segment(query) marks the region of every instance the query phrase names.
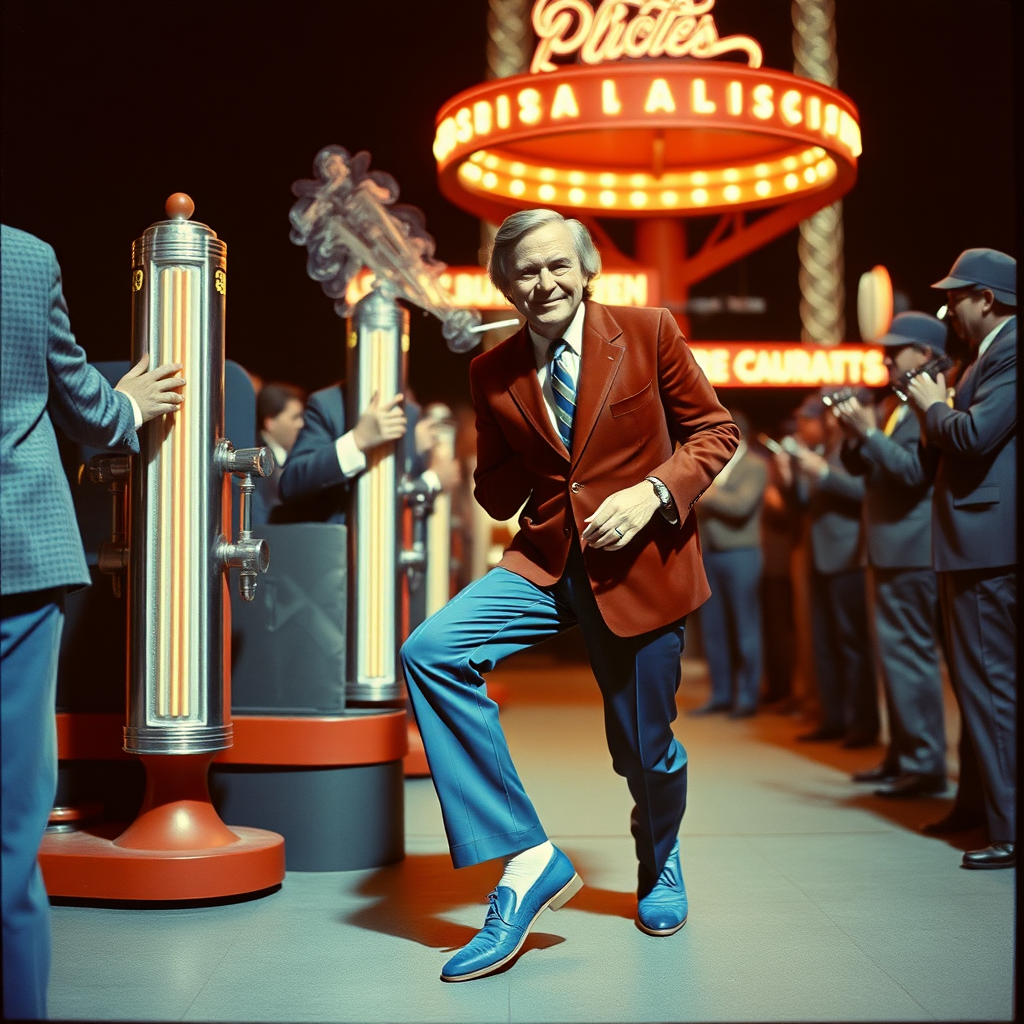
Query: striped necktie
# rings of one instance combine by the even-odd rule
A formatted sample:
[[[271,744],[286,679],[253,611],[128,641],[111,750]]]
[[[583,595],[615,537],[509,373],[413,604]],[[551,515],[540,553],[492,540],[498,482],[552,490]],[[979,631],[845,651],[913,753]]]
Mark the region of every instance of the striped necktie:
[[[562,361],[562,356],[568,347],[563,339],[555,339],[549,349],[551,384],[554,399],[557,424],[560,436],[567,450],[571,453],[572,435],[572,428],[576,405],[576,392],[570,375]]]

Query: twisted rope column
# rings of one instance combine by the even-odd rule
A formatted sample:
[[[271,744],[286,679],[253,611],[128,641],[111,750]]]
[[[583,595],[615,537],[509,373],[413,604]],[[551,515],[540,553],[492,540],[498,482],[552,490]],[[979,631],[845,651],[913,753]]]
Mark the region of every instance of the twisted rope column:
[[[800,309],[802,326],[801,339],[808,342],[835,344],[843,340],[845,333],[845,296],[843,246],[842,201],[837,201],[801,222],[798,249],[801,265],[799,280],[801,291]],[[835,48],[834,0],[792,0],[794,73],[834,88],[837,84],[838,63]]]

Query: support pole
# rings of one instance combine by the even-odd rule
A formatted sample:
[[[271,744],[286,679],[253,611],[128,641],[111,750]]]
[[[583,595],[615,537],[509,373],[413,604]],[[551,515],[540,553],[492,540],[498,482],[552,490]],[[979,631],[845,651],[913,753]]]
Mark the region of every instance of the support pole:
[[[801,298],[802,341],[824,344],[836,344],[843,340],[845,333],[845,294],[844,279],[842,201],[836,201],[801,222],[798,249],[801,266],[799,274]],[[834,0],[792,0],[794,73],[832,87],[837,88],[838,63],[835,48]]]

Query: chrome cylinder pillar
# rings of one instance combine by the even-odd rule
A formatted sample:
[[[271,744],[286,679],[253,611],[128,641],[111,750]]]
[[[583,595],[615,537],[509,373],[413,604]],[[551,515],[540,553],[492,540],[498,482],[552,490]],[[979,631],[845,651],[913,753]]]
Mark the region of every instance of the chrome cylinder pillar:
[[[444,488],[434,498],[432,512],[427,523],[426,600],[425,613],[429,617],[446,605],[451,595],[452,552],[451,548],[452,532],[452,505],[450,492]],[[434,460],[442,467],[455,464],[455,426],[451,409],[445,405],[438,403],[428,407],[425,414],[436,423],[437,442],[434,451]]]
[[[181,362],[185,401],[175,414],[152,422],[141,435],[142,451],[132,472],[128,587],[129,693],[125,751],[138,754],[204,754],[231,747],[229,630],[225,567],[235,564],[242,568],[245,597],[257,572],[266,570],[268,555],[265,542],[242,533],[233,545],[230,541],[230,472],[267,474],[273,460],[263,448],[235,452],[223,437],[226,269],[226,246],[207,225],[189,222],[193,207],[189,198],[178,194],[167,201],[170,219],[151,225],[132,248],[132,361],[148,356],[150,368],[169,362]]]
[[[385,445],[367,452],[367,468],[356,480],[349,515],[349,603],[347,703],[394,703],[403,700],[403,685],[397,671],[397,625],[400,613],[400,592],[398,584],[401,514],[400,486],[402,440],[396,445]],[[351,429],[376,392],[382,403],[404,389],[409,338],[409,313],[393,299],[374,289],[357,304],[347,322],[346,426]]]

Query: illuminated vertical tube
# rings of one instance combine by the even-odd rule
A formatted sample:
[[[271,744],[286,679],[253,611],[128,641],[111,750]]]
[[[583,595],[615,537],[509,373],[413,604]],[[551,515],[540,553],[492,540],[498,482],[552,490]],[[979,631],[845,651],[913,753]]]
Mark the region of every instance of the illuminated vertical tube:
[[[223,473],[215,458],[217,440],[223,435],[224,327],[226,247],[209,227],[177,217],[152,225],[133,245],[133,362],[147,355],[150,367],[176,361],[187,384],[186,399],[176,414],[151,423],[142,435],[143,451],[132,473],[128,599],[129,631],[129,695],[125,750],[142,755],[211,753],[231,746],[230,710],[226,707],[223,651],[227,638],[223,568],[216,555],[217,541],[226,530]]]
[[[349,517],[349,599],[347,703],[393,703],[403,700],[403,686],[397,672],[397,629],[399,618],[400,590],[398,584],[401,500],[398,490],[402,469],[397,452],[401,452],[401,441],[396,446],[386,445],[368,452],[366,469],[355,481]],[[375,393],[383,403],[404,389],[408,343],[408,312],[376,289],[358,302],[348,323],[346,406],[350,430]]]

